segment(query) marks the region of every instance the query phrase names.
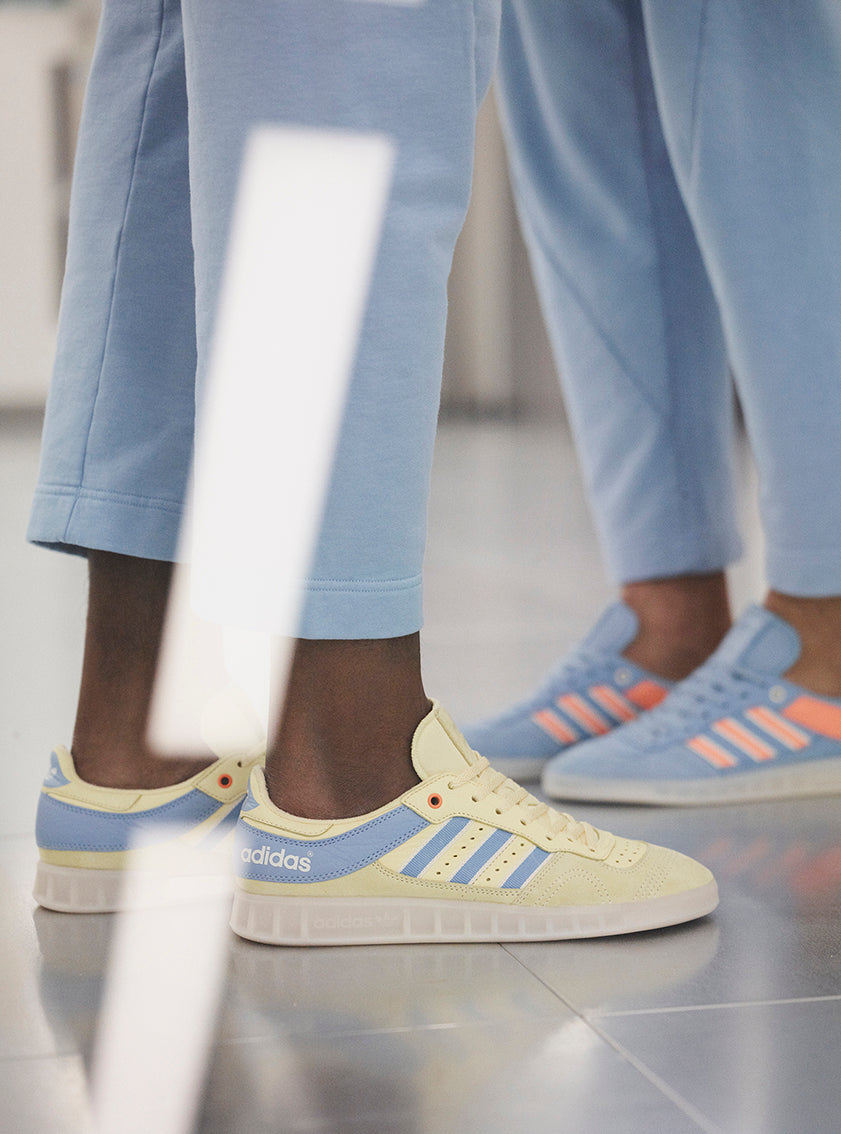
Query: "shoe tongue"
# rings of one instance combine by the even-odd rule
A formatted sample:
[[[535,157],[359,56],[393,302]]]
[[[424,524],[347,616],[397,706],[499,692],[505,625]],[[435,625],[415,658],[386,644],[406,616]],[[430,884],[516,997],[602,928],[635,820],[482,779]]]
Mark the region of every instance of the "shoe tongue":
[[[729,632],[714,655],[716,661],[722,662],[727,666],[737,666],[774,676],[781,676],[799,657],[801,649],[799,635],[789,624],[763,607],[751,606]]]
[[[626,603],[619,601],[608,606],[581,644],[583,649],[592,653],[605,654],[619,654],[627,647],[637,634],[639,626],[637,616]]]
[[[412,746],[412,759],[415,770],[422,780],[446,773],[459,774],[476,762],[478,757],[465,740],[450,717],[435,701],[432,710],[420,723],[415,733]]]

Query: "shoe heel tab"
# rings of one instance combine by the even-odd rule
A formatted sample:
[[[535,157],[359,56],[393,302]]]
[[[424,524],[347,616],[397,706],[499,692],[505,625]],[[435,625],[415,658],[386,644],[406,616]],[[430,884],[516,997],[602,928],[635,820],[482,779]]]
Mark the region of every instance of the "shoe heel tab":
[[[461,731],[447,711],[437,702],[433,702],[435,716],[450,740],[469,764],[475,763],[477,759],[477,754],[468,743]]]
[[[266,785],[264,767],[258,764],[253,767],[250,774],[246,795],[241,807],[243,813],[252,811],[258,808],[271,806]]]
[[[43,787],[48,788],[56,788],[64,786],[78,779],[72,756],[69,750],[63,746],[57,746],[51,754],[48,770],[43,781]]]
[[[434,702],[431,711],[419,724],[413,737],[411,759],[415,770],[422,781],[444,774],[459,774],[475,764],[479,758],[466,741],[452,720],[438,702]]]

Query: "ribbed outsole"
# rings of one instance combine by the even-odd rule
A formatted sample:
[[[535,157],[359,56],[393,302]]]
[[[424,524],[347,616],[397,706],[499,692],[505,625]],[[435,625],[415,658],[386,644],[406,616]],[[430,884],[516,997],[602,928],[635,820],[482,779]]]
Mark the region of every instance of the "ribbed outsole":
[[[214,872],[168,874],[158,871],[101,870],[65,867],[39,862],[33,889],[34,900],[45,909],[67,913],[110,913],[195,900],[231,891],[233,881],[231,875]]]
[[[841,753],[838,757],[783,767],[758,767],[747,772],[727,773],[711,778],[683,780],[624,780],[545,772],[542,783],[544,792],[557,800],[570,801],[688,806],[751,802],[841,794]]]
[[[695,889],[636,902],[555,908],[502,906],[497,904],[423,899],[371,898],[277,897],[235,890],[230,928],[241,937],[258,942],[281,945],[348,945],[371,944],[542,941],[608,936],[661,928],[693,920],[711,913],[719,903],[715,881]]]
[[[64,867],[39,862],[36,873],[33,895],[37,903],[45,908],[61,912],[92,913],[115,912],[121,908],[121,897],[125,881],[125,871],[105,871]]]

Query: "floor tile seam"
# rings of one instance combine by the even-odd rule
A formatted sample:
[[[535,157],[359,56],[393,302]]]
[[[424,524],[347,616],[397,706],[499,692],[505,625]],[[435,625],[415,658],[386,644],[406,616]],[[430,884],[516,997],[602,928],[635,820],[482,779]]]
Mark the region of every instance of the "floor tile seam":
[[[519,958],[503,945],[506,952],[516,960],[589,1029],[601,1042],[605,1044],[627,1063],[673,1105],[677,1107],[689,1120],[695,1123],[704,1134],[724,1134],[724,1132],[712,1122],[649,1067],[629,1051],[619,1042],[598,1026],[595,1017],[589,1016],[552,988],[539,976],[527,967]]]
[[[589,1022],[598,1020],[651,1015],[658,1015],[763,1007],[769,1007],[793,1005],[829,1003],[841,1001],[841,994],[828,994],[830,995],[734,1001],[693,1005],[682,1005],[621,1010],[607,1010],[595,1009],[582,1011],[583,1018]],[[577,1011],[571,1004],[572,1010]]]
[[[716,1124],[642,1060],[620,1042],[595,1024],[592,1019],[586,1019],[586,1023],[596,1035],[648,1082],[687,1118],[696,1124],[703,1134],[725,1134],[724,1130]]]
[[[0,1054],[0,1068],[9,1064],[25,1063],[27,1064],[39,1062],[84,1059],[82,1052],[77,1048],[70,1047],[66,1050],[60,1050],[51,1052],[16,1054]]]
[[[323,1029],[312,1031],[279,1028],[275,1031],[247,1036],[226,1036],[218,1041],[218,1047],[253,1044],[281,1039],[298,1042],[308,1040],[321,1041],[325,1039],[335,1040],[448,1031],[482,1029],[509,1026],[513,1023],[534,1024],[546,1023],[557,1024],[557,1016],[549,1012],[529,1013],[497,1020],[468,1020],[422,1024],[350,1028],[333,1030]]]
[[[500,948],[513,960],[533,979],[537,981],[544,989],[566,1009],[584,1022],[589,1023],[583,1012],[544,979],[511,950],[508,943],[500,943]],[[514,942],[514,946],[522,943]]]

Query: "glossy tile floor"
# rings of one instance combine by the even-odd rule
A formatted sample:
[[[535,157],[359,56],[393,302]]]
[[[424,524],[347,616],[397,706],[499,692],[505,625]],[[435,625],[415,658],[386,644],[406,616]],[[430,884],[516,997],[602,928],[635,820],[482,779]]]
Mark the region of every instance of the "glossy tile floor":
[[[435,1134],[583,1131],[754,1134],[820,1134],[841,1130],[841,800],[828,799],[708,810],[591,808],[578,812],[605,826],[677,847],[706,861],[719,876],[723,900],[715,916],[684,928],[588,943],[282,950],[229,940],[225,988],[196,1129],[217,1134],[306,1131]],[[0,436],[4,667],[1,695],[4,793],[0,799],[0,962],[0,1129],[15,1134],[75,1134],[87,1130],[88,1078],[115,918],[69,917],[36,910],[28,896],[34,865],[32,830],[34,799],[50,744],[67,737],[71,721],[84,607],[82,564],[23,547],[21,534],[38,452],[33,424],[20,421]],[[431,513],[426,664],[428,687],[464,719],[523,693],[556,655],[584,631],[611,593],[601,571],[568,440],[561,427],[448,425],[441,432]],[[753,555],[734,577],[738,604],[759,591],[756,540]],[[746,527],[756,529],[746,505]]]

